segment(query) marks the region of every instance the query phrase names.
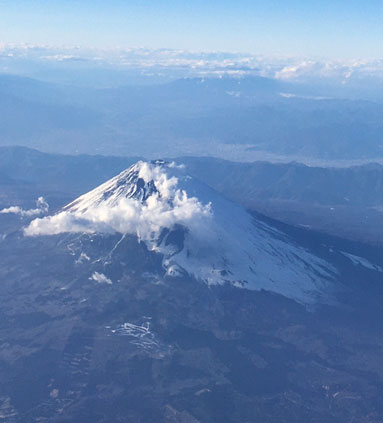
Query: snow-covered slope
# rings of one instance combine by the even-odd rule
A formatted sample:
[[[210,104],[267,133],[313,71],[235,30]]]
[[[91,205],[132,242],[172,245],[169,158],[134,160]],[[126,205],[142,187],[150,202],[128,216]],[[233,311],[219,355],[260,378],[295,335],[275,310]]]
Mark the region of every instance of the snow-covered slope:
[[[158,162],[139,162],[109,181],[71,203],[56,215],[33,220],[25,230],[25,235],[32,236],[56,234],[66,232],[108,233],[135,234],[148,248],[163,255],[163,272],[170,276],[187,274],[208,284],[218,284],[229,283],[236,286],[254,290],[266,290],[275,292],[303,303],[322,301],[326,291],[326,299],[335,272],[331,265],[304,249],[282,232],[256,219],[244,209],[188,175],[184,168],[173,163]]]

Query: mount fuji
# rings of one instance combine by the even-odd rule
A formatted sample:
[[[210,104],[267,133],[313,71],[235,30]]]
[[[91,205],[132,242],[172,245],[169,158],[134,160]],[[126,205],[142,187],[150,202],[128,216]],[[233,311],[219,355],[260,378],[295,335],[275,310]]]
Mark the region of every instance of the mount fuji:
[[[333,265],[317,256],[278,229],[258,219],[240,206],[228,200],[201,182],[189,176],[183,166],[163,161],[137,163],[97,188],[73,201],[53,216],[34,219],[24,231],[26,236],[55,235],[62,233],[72,233],[107,236],[113,234],[120,235],[117,245],[121,250],[125,237],[134,235],[138,241],[145,244],[147,249],[161,255],[161,267],[158,271],[158,277],[190,277],[210,285],[227,284],[251,290],[265,290],[277,293],[302,303],[331,302],[337,272]],[[88,251],[81,251],[77,260],[91,255]],[[104,279],[113,283],[113,279],[105,272],[100,273]],[[113,250],[108,259],[109,268],[113,255]],[[97,261],[100,257],[92,258]]]
[[[252,213],[225,198],[196,178],[189,177],[185,167],[170,162],[156,161],[137,163],[110,180],[55,212],[42,200],[31,210],[11,207],[0,211],[0,418],[3,422],[96,423],[123,422],[146,423],[232,423],[261,421],[267,423],[347,423],[351,421],[374,423],[383,422],[383,342],[382,280],[383,264],[381,248],[351,242],[280,223]]]

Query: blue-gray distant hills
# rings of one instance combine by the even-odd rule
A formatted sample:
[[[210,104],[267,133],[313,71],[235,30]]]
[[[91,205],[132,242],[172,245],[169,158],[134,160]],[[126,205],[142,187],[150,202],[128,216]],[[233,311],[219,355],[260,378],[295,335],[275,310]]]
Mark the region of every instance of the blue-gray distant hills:
[[[228,78],[186,78],[163,84],[96,89],[49,83],[18,76],[0,75],[0,145],[23,145],[53,152],[70,152],[144,156],[214,155],[229,159],[236,155],[242,160],[255,154],[267,153],[277,157],[335,160],[382,159],[383,129],[382,123],[383,105],[380,101],[365,100],[362,93],[357,96],[337,89],[286,82],[260,77]]]
[[[211,158],[191,157],[182,157],[175,160],[187,165],[188,172],[208,185],[249,209],[257,211],[288,223],[353,238],[380,243],[383,235],[382,223],[383,195],[383,166],[375,163],[345,168],[312,167],[296,163],[277,164],[262,162],[240,163]],[[22,147],[0,147],[0,183],[13,201],[7,201],[4,196],[0,205],[8,205],[12,203],[32,205],[39,195],[47,196],[52,204],[62,204],[91,189],[137,161],[139,157],[92,156],[88,155],[69,156],[56,154],[48,154]]]

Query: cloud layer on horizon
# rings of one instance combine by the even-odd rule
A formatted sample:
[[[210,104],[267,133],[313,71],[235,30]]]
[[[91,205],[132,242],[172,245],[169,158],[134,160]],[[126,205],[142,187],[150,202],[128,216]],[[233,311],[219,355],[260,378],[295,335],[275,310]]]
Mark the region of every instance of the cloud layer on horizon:
[[[7,71],[11,71],[13,62],[18,63],[22,61],[25,71],[28,63],[33,63],[33,70],[36,65],[43,67],[65,67],[69,65],[71,70],[87,68],[124,69],[133,69],[151,73],[157,68],[164,72],[176,71],[175,77],[210,76],[217,76],[232,75],[236,76],[255,75],[284,80],[292,79],[319,78],[336,79],[342,81],[348,80],[352,77],[363,78],[370,77],[383,78],[383,61],[379,59],[315,59],[308,57],[267,56],[258,54],[215,51],[200,52],[162,48],[158,49],[139,47],[106,49],[98,48],[83,48],[76,46],[68,46],[56,47],[45,45],[22,44],[16,45],[4,45],[0,46],[0,70],[2,63]]]

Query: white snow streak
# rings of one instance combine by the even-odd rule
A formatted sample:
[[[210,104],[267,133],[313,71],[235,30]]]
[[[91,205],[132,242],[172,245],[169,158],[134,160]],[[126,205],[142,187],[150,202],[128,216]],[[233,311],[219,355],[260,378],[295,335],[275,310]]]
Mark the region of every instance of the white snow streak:
[[[368,260],[359,256],[344,252],[340,252],[345,256],[355,265],[360,265],[368,269],[380,272],[383,272],[383,268],[380,266],[372,263]]]

